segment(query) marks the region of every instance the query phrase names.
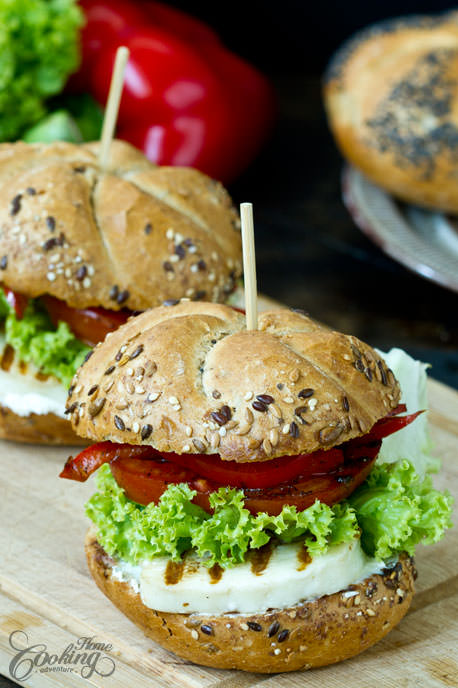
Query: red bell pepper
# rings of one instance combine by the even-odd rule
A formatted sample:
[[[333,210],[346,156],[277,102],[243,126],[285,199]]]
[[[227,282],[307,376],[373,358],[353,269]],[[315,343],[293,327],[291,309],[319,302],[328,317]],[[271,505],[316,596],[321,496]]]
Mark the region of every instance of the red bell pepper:
[[[102,105],[106,102],[116,50],[120,45],[126,45],[130,51],[118,121],[118,135],[144,151],[148,158],[159,164],[192,166],[226,183],[234,179],[253,159],[272,128],[275,110],[275,99],[271,85],[255,68],[228,50],[222,43],[216,33],[202,22],[178,10],[154,1],[135,3],[128,0],[80,0],[88,21],[82,33],[82,66],[70,83],[71,90],[89,90]]]

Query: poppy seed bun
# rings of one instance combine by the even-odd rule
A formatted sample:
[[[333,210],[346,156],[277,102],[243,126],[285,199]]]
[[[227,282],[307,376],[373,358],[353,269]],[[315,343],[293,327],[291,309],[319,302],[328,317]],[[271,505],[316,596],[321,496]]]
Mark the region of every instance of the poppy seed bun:
[[[27,416],[20,416],[7,407],[0,405],[0,438],[13,441],[33,444],[84,445],[88,445],[88,442],[75,434],[67,420],[58,416],[53,413],[41,414],[32,413]]]
[[[98,143],[76,145],[62,142],[50,144],[5,143],[0,145],[0,281],[10,288],[31,297],[50,294],[77,308],[96,306],[117,310],[126,307],[132,310],[144,310],[171,298],[190,297],[211,300],[225,300],[241,270],[241,243],[237,214],[222,186],[196,170],[189,168],[158,167],[149,162],[141,153],[127,143],[113,140],[110,152],[110,166],[104,174],[97,165]]]
[[[400,390],[393,374],[374,350],[354,337],[331,331],[302,314],[285,309],[260,313],[258,331],[246,331],[244,316],[228,306],[208,303],[182,302],[169,307],[163,306],[134,317],[98,345],[72,381],[67,405],[75,432],[86,438],[138,445],[150,445],[163,452],[220,454],[221,458],[238,461],[262,461],[278,456],[308,453],[335,445],[364,433],[398,404]]]
[[[414,16],[378,23],[360,32],[342,46],[329,65],[324,88],[325,102],[331,129],[344,156],[379,186],[407,202],[458,213],[458,186],[455,181],[458,156],[458,11],[436,16]]]
[[[85,548],[89,569],[97,585],[113,604],[117,607],[147,635],[166,649],[192,662],[211,667],[266,673],[284,672],[323,666],[342,661],[360,653],[380,640],[406,615],[412,599],[416,573],[412,558],[402,554],[398,565],[382,574],[375,574],[360,583],[351,585],[352,597],[340,592],[292,607],[255,614],[233,614],[221,615],[168,613],[154,610],[144,605],[139,594],[127,583],[111,577],[113,560],[107,555],[97,541],[91,529],[87,535]]]

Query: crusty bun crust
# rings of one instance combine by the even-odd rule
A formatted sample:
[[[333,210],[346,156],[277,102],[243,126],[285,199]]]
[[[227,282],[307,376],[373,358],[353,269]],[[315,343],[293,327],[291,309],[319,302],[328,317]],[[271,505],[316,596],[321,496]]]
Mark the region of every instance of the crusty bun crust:
[[[242,461],[262,461],[278,456],[312,452],[320,448],[327,448],[367,432],[373,424],[397,405],[400,391],[393,374],[373,349],[354,337],[331,331],[302,314],[285,309],[260,313],[258,331],[246,331],[244,316],[227,306],[205,303],[185,302],[174,306],[158,308],[133,318],[97,346],[88,360],[78,371],[72,383],[67,404],[75,431],[87,439],[150,445],[163,452],[220,454],[223,459]]]
[[[331,128],[343,155],[378,185],[404,200],[420,205],[458,213],[458,186],[456,182],[456,168],[458,156],[458,11],[436,16],[416,16],[381,22],[358,33],[337,52],[329,66],[324,87],[325,102]]]
[[[80,446],[87,445],[88,441],[77,436],[73,430],[69,421],[58,416],[52,413],[42,415],[38,414],[31,414],[25,417],[18,415],[8,408],[0,405],[0,438],[13,441],[36,444],[76,445]]]
[[[360,583],[349,587],[358,595],[349,597],[340,592],[289,608],[257,614],[245,615],[232,614],[216,616],[159,612],[144,605],[139,594],[134,592],[128,583],[111,578],[112,561],[98,543],[93,533],[89,531],[86,540],[86,553],[89,569],[98,586],[109,599],[150,638],[177,655],[196,663],[212,667],[266,673],[284,672],[323,666],[344,660],[360,653],[380,640],[400,621],[409,608],[414,590],[415,570],[413,560],[406,555],[402,555],[397,566],[383,575],[374,575]]]
[[[151,163],[136,149],[123,141],[113,141],[110,150],[110,166],[104,174],[98,167],[96,143],[78,145],[60,142],[51,144],[3,143],[0,149],[0,281],[15,290],[32,297],[50,294],[77,308],[96,306],[117,310],[124,307],[142,311],[169,299],[185,297],[218,301],[226,298],[241,270],[241,243],[237,214],[224,187],[192,168],[158,167]]]

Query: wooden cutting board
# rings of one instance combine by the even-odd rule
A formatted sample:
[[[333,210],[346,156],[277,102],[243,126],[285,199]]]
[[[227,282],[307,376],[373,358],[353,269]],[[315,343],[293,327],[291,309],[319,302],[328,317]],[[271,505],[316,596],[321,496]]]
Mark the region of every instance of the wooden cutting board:
[[[135,687],[242,688],[261,685],[265,688],[293,688],[297,686],[336,688],[351,686],[355,688],[394,688],[458,686],[458,566],[458,529],[448,532],[443,541],[434,546],[418,547],[417,562],[419,573],[416,595],[408,615],[394,631],[377,645],[358,657],[340,664],[304,673],[298,672],[271,676],[203,668],[181,660],[151,642],[101,594],[88,574],[83,553],[83,540],[88,524],[82,505],[94,490],[93,482],[78,484],[56,478],[70,450],[59,448],[43,448],[0,442],[1,483],[0,488],[0,673],[10,677],[10,662],[20,649],[36,644],[45,645],[48,653],[61,655],[68,646],[82,637],[94,637],[94,642],[112,645],[100,667],[103,674],[115,669],[108,678],[96,674],[84,679],[79,673],[41,672],[36,670],[21,684],[35,688],[94,686],[101,688]],[[434,482],[441,488],[448,487],[458,500],[458,393],[432,379],[429,384],[432,432],[436,453],[443,461],[443,470]]]

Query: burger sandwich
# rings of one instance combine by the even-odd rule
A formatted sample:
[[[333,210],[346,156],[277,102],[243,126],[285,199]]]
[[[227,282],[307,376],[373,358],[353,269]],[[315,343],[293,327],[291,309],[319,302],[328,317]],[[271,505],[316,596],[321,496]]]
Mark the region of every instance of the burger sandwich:
[[[33,144],[17,143],[0,145],[0,437],[22,441],[66,444],[77,440],[64,413],[66,390],[74,374],[92,347],[136,312],[183,298],[223,301],[229,296],[241,271],[241,246],[238,217],[224,188],[195,169],[155,166],[133,147],[119,140],[111,144],[109,167],[102,171],[98,164],[98,144]]]
[[[97,346],[71,382],[67,408],[75,432],[95,443],[67,462],[60,477],[83,481],[96,470],[97,492],[87,501],[87,514],[93,523],[85,541],[89,570],[103,593],[151,638],[175,654],[202,665],[258,672],[282,672],[321,666],[347,659],[374,644],[400,621],[411,603],[416,573],[412,557],[417,543],[435,543],[450,524],[451,497],[434,489],[428,474],[434,465],[426,432],[425,367],[397,349],[385,357],[358,339],[325,328],[304,315],[284,309],[260,314],[257,330],[246,331],[244,315],[222,304],[182,302],[176,305],[159,307],[130,320]]]

